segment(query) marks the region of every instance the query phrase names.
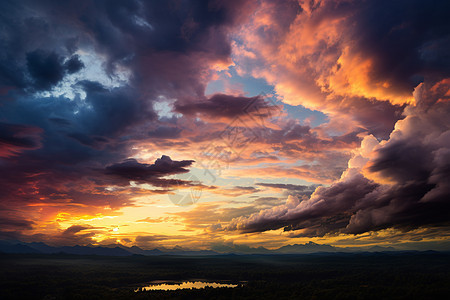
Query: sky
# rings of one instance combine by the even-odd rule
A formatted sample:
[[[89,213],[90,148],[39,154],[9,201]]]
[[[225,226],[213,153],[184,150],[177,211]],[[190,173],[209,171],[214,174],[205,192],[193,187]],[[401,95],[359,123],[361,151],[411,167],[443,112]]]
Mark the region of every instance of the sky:
[[[450,243],[450,7],[449,1],[379,0],[268,1],[264,0],[160,1],[119,0],[101,1],[1,0],[0,6],[0,239],[63,245],[135,245],[145,249],[181,247],[192,249],[215,249],[241,246],[273,248],[312,241],[343,247],[372,245],[437,249]]]

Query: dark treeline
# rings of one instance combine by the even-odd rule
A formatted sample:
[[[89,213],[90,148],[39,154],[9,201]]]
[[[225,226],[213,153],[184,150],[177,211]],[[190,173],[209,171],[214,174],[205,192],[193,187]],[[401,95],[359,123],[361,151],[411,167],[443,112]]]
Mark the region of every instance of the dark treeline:
[[[358,254],[269,255],[196,257],[176,256],[148,256],[114,257],[95,256],[23,254],[0,254],[0,299],[446,299],[450,293],[450,253],[365,253]],[[188,280],[190,279],[203,279],[220,281],[247,282],[235,288],[165,291],[133,291],[153,280]]]

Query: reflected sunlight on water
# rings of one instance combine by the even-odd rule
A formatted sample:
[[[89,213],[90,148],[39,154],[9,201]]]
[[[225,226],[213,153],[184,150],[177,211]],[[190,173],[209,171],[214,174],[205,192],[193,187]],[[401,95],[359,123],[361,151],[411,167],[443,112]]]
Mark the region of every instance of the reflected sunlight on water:
[[[142,290],[149,291],[150,290],[169,290],[186,289],[190,289],[192,288],[197,289],[201,289],[207,287],[218,288],[225,287],[229,288],[233,288],[238,286],[238,284],[229,284],[213,282],[195,281],[184,281],[186,282],[174,283],[168,283],[166,282],[158,284],[152,284],[142,287]],[[141,290],[141,288],[139,288],[134,291],[136,292]]]

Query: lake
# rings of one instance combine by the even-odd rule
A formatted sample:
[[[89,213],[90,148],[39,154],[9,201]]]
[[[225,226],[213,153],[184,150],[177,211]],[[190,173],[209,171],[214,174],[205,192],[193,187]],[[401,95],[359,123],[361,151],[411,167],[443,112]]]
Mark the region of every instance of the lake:
[[[146,286],[143,286],[142,289],[147,291],[152,290],[165,290],[190,289],[200,289],[208,287],[216,288],[220,288],[224,287],[229,288],[233,288],[238,286],[238,284],[222,283],[217,282],[197,281],[170,282],[162,282],[154,282]],[[134,291],[136,292],[140,291],[140,287]]]

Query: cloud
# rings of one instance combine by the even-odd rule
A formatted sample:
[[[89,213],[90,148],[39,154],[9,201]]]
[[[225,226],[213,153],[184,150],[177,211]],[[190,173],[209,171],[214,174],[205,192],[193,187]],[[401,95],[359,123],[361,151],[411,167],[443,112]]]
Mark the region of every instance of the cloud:
[[[417,105],[407,107],[404,120],[399,120],[388,141],[379,142],[371,135],[365,137],[360,148],[349,162],[349,168],[345,171],[340,180],[327,187],[318,187],[308,200],[299,201],[290,196],[285,204],[261,211],[246,217],[239,217],[233,220],[226,226],[226,230],[240,230],[246,232],[256,232],[282,228],[288,231],[297,230],[297,236],[321,236],[334,233],[344,233],[357,234],[389,228],[395,228],[406,231],[426,226],[442,226],[449,222],[446,212],[449,208],[450,182],[449,162],[450,146],[448,139],[450,128],[448,117],[450,110],[450,102],[446,100],[450,85],[445,81],[432,85],[422,84],[415,92]],[[442,93],[438,95],[432,92],[438,90]]]
[[[377,137],[385,139],[392,130],[394,124],[401,116],[404,104],[414,101],[412,94],[414,88],[422,81],[449,77],[447,48],[449,27],[443,12],[449,8],[446,2],[435,3],[419,1],[350,1],[338,2],[330,1],[302,1],[279,2],[263,1],[254,12],[249,23],[242,27],[238,33],[240,42],[234,44],[237,64],[240,72],[263,78],[274,85],[277,93],[282,96],[285,102],[294,105],[302,105],[328,113],[331,119],[343,119],[352,127],[361,126]],[[238,54],[252,52],[252,56]]]
[[[0,218],[0,223],[2,228],[1,232],[7,232],[11,231],[31,229],[33,224],[36,224],[32,221],[26,220],[21,220],[4,218]]]
[[[35,85],[38,89],[48,89],[52,86],[56,85],[60,81],[61,81],[64,75],[64,67],[62,62],[62,58],[55,53],[46,53],[42,51],[37,50],[27,54],[27,66],[28,70],[32,77]]]
[[[106,167],[105,174],[114,176],[125,180],[128,185],[128,181],[135,181],[141,183],[152,183],[152,180],[158,180],[164,176],[190,172],[186,167],[191,166],[194,161],[192,160],[174,161],[168,156],[164,155],[155,161],[153,165],[139,163],[134,159],[128,159],[124,162],[111,165]]]
[[[316,164],[306,165],[308,164],[301,165],[281,164],[279,165],[270,165],[262,167],[225,170],[224,173],[228,176],[237,176],[247,178],[258,178],[260,179],[269,178],[273,179],[278,178],[285,178],[302,179],[310,182],[321,183],[330,183],[339,178],[344,168],[339,166],[327,167],[326,164]]]
[[[59,238],[58,222],[81,216],[114,215],[122,208],[135,205],[135,198],[173,192],[174,188],[201,186],[213,193],[232,196],[264,192],[264,188],[281,188],[288,201],[280,206],[277,199],[258,198],[251,206],[231,208],[202,206],[182,216],[192,230],[204,229],[212,234],[222,228],[256,232],[283,227],[295,234],[313,236],[331,233],[355,233],[393,227],[403,229],[437,225],[447,222],[442,212],[449,211],[444,200],[448,195],[448,104],[449,66],[448,51],[450,30],[445,14],[449,7],[446,2],[400,1],[220,1],[154,2],[134,0],[126,1],[25,1],[1,1],[0,36],[0,173],[0,204],[2,216],[11,226],[7,235],[39,232],[46,221]],[[329,122],[314,128],[301,121],[287,118],[287,108],[276,123],[271,118],[280,108],[262,97],[246,97],[244,93],[204,95],[207,85],[218,73],[225,74],[233,69],[245,80],[248,74],[273,84],[278,101],[320,110],[327,115]],[[170,175],[185,174],[194,164],[189,155],[210,167],[211,152],[222,154],[220,163],[236,164],[223,175],[258,178],[287,177],[331,185],[305,188],[276,184],[253,187],[231,186],[222,190],[196,182],[165,178]],[[245,130],[242,150],[227,146],[224,131],[226,125],[236,125],[236,130]],[[75,236],[87,234],[82,244],[90,241],[91,228],[74,232]],[[237,117],[246,123],[229,123]],[[146,183],[160,188],[151,190]],[[195,215],[202,210],[207,216]]]
[[[212,190],[212,192],[218,194],[230,197],[237,197],[239,196],[251,194],[259,192],[260,190],[254,187],[247,186],[249,187],[241,186],[235,186],[231,188],[227,188],[223,187]]]
[[[233,119],[237,117],[249,117],[253,116],[255,118],[265,119],[270,117],[281,108],[270,103],[261,96],[250,97],[226,95],[224,94],[216,94],[207,99],[190,103],[175,103],[175,110],[180,113],[187,115],[201,116],[206,119],[213,120],[218,118]]]
[[[64,230],[58,234],[54,236],[50,235],[40,237],[40,240],[44,239],[48,239],[48,242],[53,245],[90,245],[96,242],[93,238],[96,234],[105,231],[101,228],[95,227],[87,225],[80,225],[76,224],[69,227]]]
[[[0,157],[5,157],[17,155],[21,152],[25,150],[32,150],[37,149],[41,146],[41,142],[40,144],[42,130],[37,127],[28,126],[24,125],[12,124],[0,122]]]
[[[187,172],[193,161],[174,161],[164,155],[153,164],[146,164],[130,159],[136,155],[135,147],[140,141],[167,140],[182,143],[180,128],[163,122],[154,110],[154,103],[163,99],[175,99],[181,104],[205,99],[204,93],[206,85],[216,70],[225,68],[231,64],[230,31],[238,24],[242,23],[251,6],[248,1],[220,1],[190,2],[179,6],[171,2],[115,1],[108,3],[101,1],[57,1],[45,0],[38,3],[34,1],[0,2],[0,42],[2,46],[0,57],[0,172],[9,175],[0,177],[0,203],[12,210],[19,210],[24,213],[11,215],[19,222],[30,217],[29,226],[17,227],[17,233],[22,229],[40,231],[33,224],[52,222],[62,216],[72,217],[105,214],[114,215],[119,208],[133,205],[133,196],[145,194],[170,193],[169,189],[153,190],[129,186],[129,181],[149,183],[162,187],[193,184],[186,181],[163,179],[168,175]]]
[[[75,73],[81,70],[85,66],[83,62],[80,59],[79,55],[73,55],[71,58],[66,61],[64,65],[68,73],[71,74]]]
[[[166,222],[171,220],[171,218],[169,217],[162,217],[156,218],[146,217],[148,218],[138,220],[135,222],[146,223],[161,223]]]
[[[59,83],[64,77],[66,73],[71,74],[78,72],[84,67],[84,63],[80,59],[78,55],[74,55],[64,63],[63,57],[53,52],[49,53],[39,49],[34,51],[27,53],[26,58],[27,63],[26,63],[28,71],[31,76],[33,82],[33,86],[40,90],[47,90]]]
[[[153,130],[149,132],[148,131],[148,136],[152,138],[165,139],[176,139],[180,138],[180,134],[182,131],[182,129],[175,127],[166,126],[162,125]]]
[[[260,186],[273,188],[278,189],[284,189],[298,191],[303,191],[307,190],[311,188],[311,186],[301,185],[288,184],[272,183],[255,183],[255,184]]]
[[[254,183],[259,186],[275,189],[278,190],[284,190],[283,194],[284,196],[288,196],[290,195],[302,198],[304,197],[308,197],[315,191],[318,186],[319,185],[299,185],[291,184],[271,183]]]
[[[210,203],[206,202],[197,204],[194,208],[189,211],[186,211],[174,213],[168,213],[169,215],[178,217],[188,229],[201,229],[207,232],[213,233],[222,230],[222,223],[226,224],[227,223],[238,217],[249,216],[254,213],[259,211],[263,208],[271,207],[276,205],[279,203],[273,199],[262,201],[258,199],[252,202],[245,202],[236,207],[229,207],[230,202],[214,202]]]
[[[88,227],[80,225],[72,225],[63,231],[62,235],[74,235],[82,231],[91,228],[89,227]]]

